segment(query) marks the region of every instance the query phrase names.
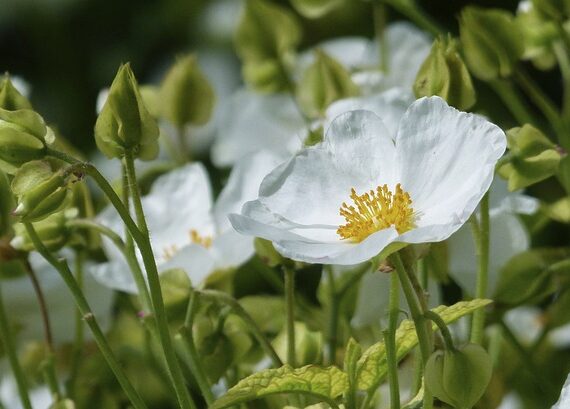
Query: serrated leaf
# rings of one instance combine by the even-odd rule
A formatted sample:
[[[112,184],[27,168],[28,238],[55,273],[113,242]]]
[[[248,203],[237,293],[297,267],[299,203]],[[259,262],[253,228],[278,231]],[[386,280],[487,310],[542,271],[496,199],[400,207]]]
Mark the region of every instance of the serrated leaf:
[[[368,390],[375,389],[384,379],[387,374],[387,367],[385,346],[382,341],[373,345],[367,350],[363,354],[358,363],[357,374],[358,390]],[[469,314],[478,309],[490,304],[493,301],[486,299],[475,299],[470,301],[465,301],[459,302],[451,306],[439,306],[433,309],[444,321],[447,324],[451,323],[464,316]],[[413,321],[409,320],[403,320],[396,332],[396,358],[398,361],[404,358],[417,344],[418,340]],[[436,329],[435,323],[432,328]]]
[[[212,404],[209,409],[220,409],[273,394],[292,393],[307,394],[331,403],[348,389],[348,381],[346,373],[335,367],[324,368],[311,365],[300,368],[292,368],[289,364],[280,368],[265,370],[254,374],[244,379],[234,386],[223,396]]]

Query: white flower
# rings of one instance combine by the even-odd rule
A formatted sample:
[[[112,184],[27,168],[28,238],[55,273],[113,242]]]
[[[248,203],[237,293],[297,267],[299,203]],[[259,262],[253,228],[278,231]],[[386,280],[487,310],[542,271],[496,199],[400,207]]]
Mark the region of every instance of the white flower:
[[[262,95],[242,88],[222,103],[218,122],[217,137],[212,148],[211,156],[215,165],[219,167],[227,167],[232,165],[241,158],[256,151],[267,150],[285,159],[300,150],[306,137],[307,126],[300,112],[291,96],[286,94]]]
[[[507,182],[499,178],[495,178],[489,193],[490,240],[489,253],[489,272],[487,294],[493,294],[500,270],[511,257],[528,249],[530,244],[529,234],[516,214],[533,214],[538,208],[538,201],[534,198],[524,195],[520,192],[510,193],[507,188]],[[463,289],[469,293],[473,294],[475,290],[477,277],[477,265],[476,248],[470,227],[466,225],[450,238],[448,242],[449,266],[451,275]]]
[[[30,253],[29,262],[36,275],[46,301],[54,343],[64,343],[73,341],[74,335],[76,307],[72,295],[56,270],[37,253]],[[18,339],[23,341],[30,340],[42,340],[44,336],[44,329],[37,297],[29,277],[24,276],[18,278],[2,280],[1,286],[5,306],[10,312],[10,318],[19,330]],[[112,291],[96,282],[91,276],[85,273],[83,286],[84,292],[98,322],[103,329],[107,328],[111,320],[111,311],[113,300]],[[74,255],[66,250],[63,254],[73,266]],[[90,331],[86,331],[86,335],[90,338]]]
[[[345,37],[329,40],[316,46],[337,60],[352,73],[353,81],[360,86],[362,94],[377,93],[395,87],[411,90],[420,66],[428,55],[431,47],[431,40],[426,34],[411,24],[406,22],[391,23],[386,29],[387,59],[387,72],[381,72],[379,65],[381,59],[379,55],[380,48],[377,42],[363,37]],[[310,65],[314,58],[314,53],[312,49],[301,54],[297,70],[299,74]]]
[[[182,268],[188,274],[194,285],[198,285],[214,271],[237,267],[254,254],[253,240],[245,239],[232,229],[227,218],[228,214],[239,210],[243,203],[256,197],[262,177],[279,163],[277,158],[267,152],[260,152],[255,155],[249,156],[235,166],[226,185],[215,204],[213,204],[211,188],[205,168],[200,164],[187,165],[162,176],[156,180],[149,194],[142,199],[143,206],[151,236],[153,249],[159,272],[174,268]],[[122,254],[105,238],[102,245],[110,261],[94,267],[93,273],[101,283],[115,289],[132,293],[138,292],[135,283]],[[114,209],[109,207],[98,217],[99,221],[123,236],[124,225]]]
[[[23,409],[23,406],[20,397],[15,379],[11,375],[7,375],[0,381],[0,407],[4,407],[7,409]],[[53,402],[53,398],[49,389],[47,386],[39,386],[41,387],[36,387],[28,391],[31,405],[33,409],[43,409],[50,408]]]
[[[238,91],[230,98],[222,103],[218,124],[218,129],[212,152],[212,160],[217,167],[227,167],[248,153],[264,149],[286,158],[300,150],[307,135],[308,126],[296,105],[292,96],[287,94],[264,95],[243,89]],[[384,73],[379,70],[379,48],[377,42],[361,37],[347,37],[330,40],[316,46],[336,59],[350,71],[354,82],[359,85],[363,94],[373,94],[396,87],[411,92],[415,77],[423,61],[429,53],[431,42],[427,36],[409,23],[393,23],[386,29],[389,69]],[[312,49],[300,54],[295,72],[299,78],[314,59],[314,50]]]
[[[304,150],[266,176],[261,186],[258,199],[245,204],[241,214],[230,215],[231,222],[238,232],[271,240],[279,252],[292,259],[315,263],[350,265],[365,261],[375,256],[393,242],[415,243],[443,241],[462,226],[472,213],[491,183],[496,162],[507,148],[505,134],[496,126],[478,116],[460,112],[448,106],[440,97],[419,99],[411,105],[401,119],[396,134],[390,134],[379,117],[370,111],[353,111],[342,114],[330,125],[323,143]],[[353,200],[361,209],[350,209]]]

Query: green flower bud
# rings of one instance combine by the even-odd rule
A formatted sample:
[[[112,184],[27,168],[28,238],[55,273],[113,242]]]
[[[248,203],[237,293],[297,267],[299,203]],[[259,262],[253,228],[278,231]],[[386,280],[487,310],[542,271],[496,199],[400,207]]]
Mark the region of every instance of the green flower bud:
[[[67,225],[67,221],[78,213],[75,208],[69,208],[50,215],[44,219],[37,222],[33,223],[34,229],[46,247],[51,251],[57,251],[67,244],[71,236],[71,231]],[[15,236],[10,243],[12,247],[18,250],[29,252],[35,249],[32,241],[24,225],[20,223],[14,224]]]
[[[486,81],[501,77],[505,78],[511,75],[517,63],[524,51],[523,37],[522,32],[511,13],[498,9],[484,9],[470,6],[463,9],[460,18],[460,36],[467,65],[471,72],[477,77]]]
[[[67,187],[67,182],[64,176],[60,173],[54,173],[49,163],[45,161],[32,161],[22,166],[16,174],[12,182],[12,190],[17,198],[17,206],[12,215],[20,217],[22,221],[31,222],[42,220],[64,208],[72,199],[71,191]]]
[[[557,172],[562,156],[556,145],[551,142],[545,135],[531,125],[526,124],[522,127],[513,128],[507,131],[507,140],[509,149],[509,153],[498,167],[498,171],[501,176],[509,181],[509,190],[514,191],[531,185],[547,178],[553,175]]]
[[[323,116],[327,108],[331,103],[340,99],[358,95],[359,90],[352,80],[348,71],[339,63],[321,50],[315,50],[315,60],[312,65],[307,68],[297,88],[297,98],[301,108],[309,117],[313,118]]]
[[[27,162],[45,157],[46,149],[46,144],[51,144],[54,140],[53,132],[46,126],[41,116],[31,110],[25,109],[11,111],[0,108],[0,169],[10,174],[14,174],[21,165]]]
[[[252,86],[260,91],[269,92],[285,90],[288,86],[288,81],[283,65],[286,64],[301,40],[301,28],[295,16],[286,9],[271,2],[263,0],[246,0],[245,7],[236,31],[235,40],[236,50],[244,65],[244,79]]]
[[[8,74],[5,74],[0,83],[0,108],[12,111],[24,109],[30,109],[32,108],[31,104],[28,99],[21,94],[19,92],[13,85],[10,79]]]
[[[425,372],[425,382],[428,389],[433,395],[442,401],[451,405],[456,408],[470,409],[480,400],[490,381],[492,373],[492,362],[486,350],[477,344],[468,344],[462,347],[451,350],[438,350],[431,355],[426,365]]]
[[[8,178],[6,174],[0,170],[0,237],[4,235],[10,228],[10,215],[13,208],[14,202],[13,196],[10,188],[10,184]]]
[[[95,125],[95,136],[97,147],[109,158],[122,158],[126,152],[130,152],[137,158],[144,160],[152,160],[157,156],[159,149],[158,141],[159,131],[156,121],[152,117],[145,106],[139,90],[137,82],[129,64],[125,64],[120,67],[110,89],[109,94]]]
[[[519,11],[516,17],[516,22],[523,32],[524,48],[523,58],[530,61],[539,69],[544,70],[548,70],[554,67],[557,62],[556,57],[553,51],[553,43],[559,39],[559,32],[554,22],[545,19],[538,13],[534,7],[531,6],[526,9]]]
[[[300,366],[317,363],[321,361],[322,357],[323,337],[321,332],[317,331],[310,331],[305,323],[301,322],[295,322],[295,340],[296,364]],[[286,362],[287,354],[287,334],[285,328],[272,342],[275,350],[282,360]]]
[[[215,99],[215,94],[207,79],[202,72],[194,55],[188,55],[178,60],[167,73],[162,83],[161,90],[161,98],[164,117],[177,127],[181,128],[188,124],[197,125],[202,125],[208,122],[212,113]]]
[[[417,98],[436,95],[441,97],[446,100],[449,104],[461,110],[466,110],[473,106],[476,100],[475,92],[470,75],[458,51],[458,42],[450,36],[446,37],[441,37],[435,40],[433,44],[429,55],[422,65],[417,75],[414,85],[414,91]]]

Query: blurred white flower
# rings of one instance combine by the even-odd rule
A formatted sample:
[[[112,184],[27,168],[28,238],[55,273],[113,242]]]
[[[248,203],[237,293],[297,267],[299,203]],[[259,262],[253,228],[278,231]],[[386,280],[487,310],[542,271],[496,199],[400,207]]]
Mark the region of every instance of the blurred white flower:
[[[340,115],[332,122],[322,143],[304,150],[266,176],[260,188],[259,198],[244,205],[242,213],[229,215],[233,226],[241,233],[271,240],[279,252],[290,259],[315,263],[351,265],[365,261],[379,254],[385,247],[394,242],[419,243],[445,240],[465,223],[491,184],[495,164],[506,148],[506,138],[502,130],[479,116],[460,112],[448,106],[440,97],[419,99],[411,105],[401,119],[396,134],[391,134],[377,115],[370,111],[351,111]]]
[[[205,169],[201,164],[190,164],[162,176],[156,180],[149,194],[142,199],[157,264],[160,272],[173,268],[183,268],[194,284],[198,285],[214,271],[237,267],[254,254],[253,240],[245,239],[232,229],[227,217],[228,213],[238,211],[246,201],[255,198],[262,179],[269,171],[279,164],[279,160],[273,155],[264,151],[245,158],[234,167],[227,183],[214,205],[209,179]],[[93,274],[102,284],[118,290],[134,293],[138,292],[135,283],[121,253],[105,238],[102,244],[110,262],[101,264],[92,269]],[[108,207],[98,217],[99,221],[123,236],[123,223],[113,208]]]
[[[362,37],[342,37],[326,41],[316,46],[338,61],[351,72],[353,81],[360,86],[362,94],[371,94],[397,87],[411,91],[419,68],[429,53],[431,46],[431,38],[412,24],[405,22],[397,22],[389,25],[386,29],[387,61],[387,72],[380,71],[380,47],[377,41]],[[314,48],[300,54],[297,70],[298,75],[314,61]]]
[[[5,375],[0,381],[0,407],[8,409],[23,409],[24,407],[21,402],[16,382],[12,375]],[[50,390],[47,386],[42,386],[40,387],[36,387],[29,390],[29,395],[31,403],[33,409],[43,409],[50,408],[53,402]]]
[[[219,167],[227,167],[232,165],[244,156],[260,150],[267,150],[285,159],[300,150],[307,135],[307,126],[300,112],[291,96],[286,94],[263,95],[245,89],[241,89],[232,95],[227,101],[223,102],[218,123],[217,136],[213,146],[211,154],[213,163]]]
[[[72,295],[56,270],[37,253],[30,253],[29,258],[30,265],[35,273],[45,298],[49,314],[53,338],[55,343],[73,342],[74,335],[76,307]],[[11,279],[4,279],[1,284],[3,297],[6,309],[10,312],[10,318],[19,330],[17,337],[19,341],[44,340],[44,329],[37,297],[29,277],[24,276]],[[84,274],[83,283],[84,293],[100,326],[105,330],[111,322],[111,312],[113,301],[112,291],[96,282],[89,274]],[[73,269],[74,254],[70,251],[62,251],[62,255],[66,257]],[[90,331],[85,331],[86,337],[91,337]],[[89,270],[89,265],[85,265],[85,270]]]
[[[511,257],[528,249],[530,244],[529,234],[516,214],[532,214],[538,209],[539,203],[537,199],[525,195],[520,192],[508,192],[507,182],[500,178],[495,178],[489,192],[490,242],[489,275],[487,293],[492,294],[495,288],[500,270]],[[449,239],[448,244],[449,263],[450,273],[457,283],[469,294],[473,294],[476,288],[477,270],[476,248],[470,227],[466,225]]]

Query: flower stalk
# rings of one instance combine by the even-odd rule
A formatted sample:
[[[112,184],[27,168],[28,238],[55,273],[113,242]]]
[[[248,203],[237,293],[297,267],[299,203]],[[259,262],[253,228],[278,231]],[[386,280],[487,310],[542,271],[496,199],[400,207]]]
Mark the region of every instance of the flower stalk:
[[[472,217],[471,226],[472,224],[473,234],[476,244],[478,263],[477,281],[475,294],[476,298],[482,299],[486,297],[488,282],[489,266],[489,194],[487,192],[480,203],[480,221],[477,225],[476,219]],[[473,316],[471,332],[471,342],[478,344],[482,343],[484,334],[485,318],[485,313],[484,309],[480,309],[474,312]]]
[[[296,366],[295,335],[295,293],[294,295],[295,287],[295,273],[294,269],[288,266],[284,266],[285,297],[286,313],[287,343],[287,363],[294,367]]]
[[[388,371],[388,377],[390,389],[390,405],[391,409],[400,409],[400,404],[399,383],[398,379],[396,349],[396,341],[395,337],[399,312],[399,281],[398,276],[395,272],[391,272],[390,287],[388,321],[388,325],[387,329],[383,331],[383,335],[386,348]]]

